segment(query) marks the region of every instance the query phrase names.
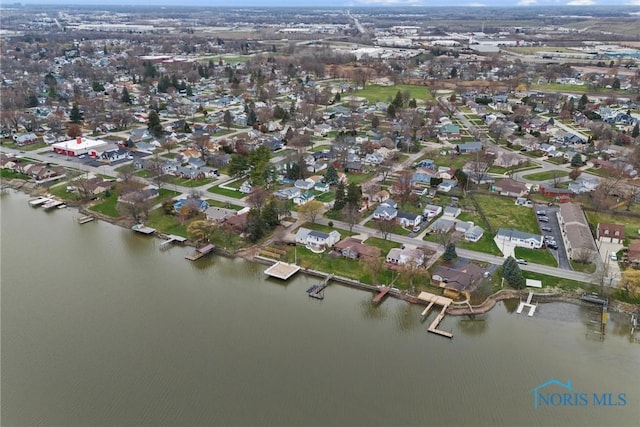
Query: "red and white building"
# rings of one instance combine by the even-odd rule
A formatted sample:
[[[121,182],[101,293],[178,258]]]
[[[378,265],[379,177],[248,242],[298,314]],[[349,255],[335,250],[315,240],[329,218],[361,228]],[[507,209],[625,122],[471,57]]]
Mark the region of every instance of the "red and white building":
[[[79,156],[85,154],[95,157],[102,151],[109,146],[108,142],[101,140],[97,140],[81,137],[77,137],[77,138],[70,140],[52,144],[52,148],[55,153],[71,156]]]

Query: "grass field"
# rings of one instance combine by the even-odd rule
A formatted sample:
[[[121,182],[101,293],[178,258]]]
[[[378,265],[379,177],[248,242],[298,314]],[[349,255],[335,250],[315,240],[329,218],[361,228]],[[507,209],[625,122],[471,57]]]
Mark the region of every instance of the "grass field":
[[[159,208],[150,212],[145,225],[156,229],[164,233],[178,235],[183,237],[187,237],[187,233],[186,228],[189,223],[182,224],[179,222],[177,216],[170,215],[166,215],[161,208]]]
[[[421,100],[425,101],[433,99],[427,87],[415,85],[398,85],[390,86],[368,85],[362,90],[348,94],[366,98],[370,103],[381,102],[389,103],[394,99],[398,91],[402,93],[408,90],[411,99]]]
[[[532,249],[519,247],[515,247],[515,254],[516,258],[522,258],[531,263],[532,263],[556,267],[558,266],[556,261],[552,254],[548,250],[544,249]]]
[[[115,218],[119,218],[121,216],[117,209],[117,203],[118,195],[117,191],[112,191],[109,197],[106,197],[102,202],[91,207],[90,210]]]
[[[469,242],[463,240],[456,242],[456,246],[465,249],[476,251],[499,256],[502,254],[498,247],[493,239],[493,235],[488,234],[486,231],[482,238],[477,242]],[[482,223],[479,224],[482,226]]]
[[[569,172],[562,170],[552,170],[550,171],[546,171],[535,173],[524,175],[523,178],[529,180],[535,181],[539,181],[552,180],[550,179],[565,177],[569,175]]]
[[[513,198],[483,195],[475,195],[475,197],[489,223],[495,232],[500,228],[513,228],[518,230],[535,234],[539,232],[534,213],[532,209],[515,205]]]
[[[600,223],[620,224],[625,226],[625,234],[626,238],[640,237],[640,217],[633,215],[615,215],[604,213],[584,210],[588,221],[594,228]]]
[[[214,186],[207,189],[208,192],[222,195],[235,198],[237,199],[241,199],[246,195],[238,191],[230,190],[222,188],[218,186]]]

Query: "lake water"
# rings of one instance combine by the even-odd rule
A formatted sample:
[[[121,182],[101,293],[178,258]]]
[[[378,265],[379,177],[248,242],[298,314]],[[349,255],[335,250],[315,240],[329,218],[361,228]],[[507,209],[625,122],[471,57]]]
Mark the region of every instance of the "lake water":
[[[603,341],[591,331],[598,316],[596,308],[558,302],[540,305],[533,318],[514,313],[514,303],[500,304],[480,322],[447,315],[440,327],[455,334],[451,340],[426,332],[436,310],[425,322],[420,319],[422,308],[389,298],[375,307],[368,293],[333,284],[326,289],[324,301],[311,300],[304,291],[319,280],[300,275],[286,283],[264,279],[264,266],[215,256],[191,263],[183,258],[191,250],[180,247],[159,251],[159,240],[99,222],[79,225],[77,210],[65,209],[47,213],[27,206],[28,196],[10,192],[1,197],[2,426],[146,426],[259,425],[268,426],[551,425],[637,425],[640,418],[640,345],[630,342],[628,317],[612,315]],[[551,379],[570,380],[575,393],[625,393],[626,406],[535,406],[533,389]],[[564,392],[556,386],[549,386],[553,392]]]

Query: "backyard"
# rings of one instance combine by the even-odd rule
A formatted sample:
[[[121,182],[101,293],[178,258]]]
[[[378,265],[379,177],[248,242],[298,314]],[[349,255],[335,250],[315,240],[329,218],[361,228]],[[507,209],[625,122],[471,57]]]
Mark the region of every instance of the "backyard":
[[[475,198],[478,204],[495,233],[500,228],[513,228],[522,231],[534,234],[539,234],[539,230],[533,210],[526,207],[515,205],[513,198],[501,197],[493,195],[486,195],[476,194]]]

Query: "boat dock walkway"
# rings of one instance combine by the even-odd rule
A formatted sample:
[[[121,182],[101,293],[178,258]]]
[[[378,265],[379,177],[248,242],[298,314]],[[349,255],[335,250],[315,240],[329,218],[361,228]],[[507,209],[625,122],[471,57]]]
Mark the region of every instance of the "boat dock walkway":
[[[36,208],[47,203],[52,200],[48,197],[38,197],[28,201],[30,205],[30,206]]]
[[[373,302],[375,303],[379,303],[388,293],[391,289],[391,286],[386,286],[380,285],[382,286],[378,286],[378,288],[380,292],[373,298]]]
[[[443,307],[440,312],[428,328],[428,332],[429,332],[450,338],[454,337],[452,333],[438,329],[439,324],[443,319],[447,309],[453,301],[452,299],[446,297],[440,296],[423,291],[418,295],[417,299],[430,303],[422,313],[422,317],[426,316],[433,305],[439,305]]]
[[[329,284],[330,280],[332,280],[335,275],[331,274],[326,277],[319,285],[315,285],[311,287],[307,290],[308,295],[313,298],[322,300],[324,297],[324,290]]]
[[[183,243],[187,240],[185,237],[174,235],[167,235],[167,240],[163,241],[160,245],[160,250],[164,250],[169,248],[174,242]]]
[[[192,261],[195,261],[210,253],[214,251],[215,247],[213,244],[209,244],[195,250],[193,254],[187,255],[186,254],[185,259]]]
[[[143,234],[152,234],[156,232],[156,228],[147,227],[142,224],[137,224],[131,227],[132,230]]]
[[[46,211],[56,208],[60,207],[60,206],[64,205],[64,202],[58,200],[52,199],[51,199],[43,205],[43,209]]]
[[[83,216],[79,218],[78,219],[78,223],[82,225],[95,220],[95,217],[88,215],[87,216]]]
[[[519,314],[521,314],[525,307],[529,309],[528,316],[533,316],[537,307],[537,305],[531,303],[533,295],[533,292],[530,291],[527,298],[526,302],[524,302],[520,301],[519,305],[516,311]]]

